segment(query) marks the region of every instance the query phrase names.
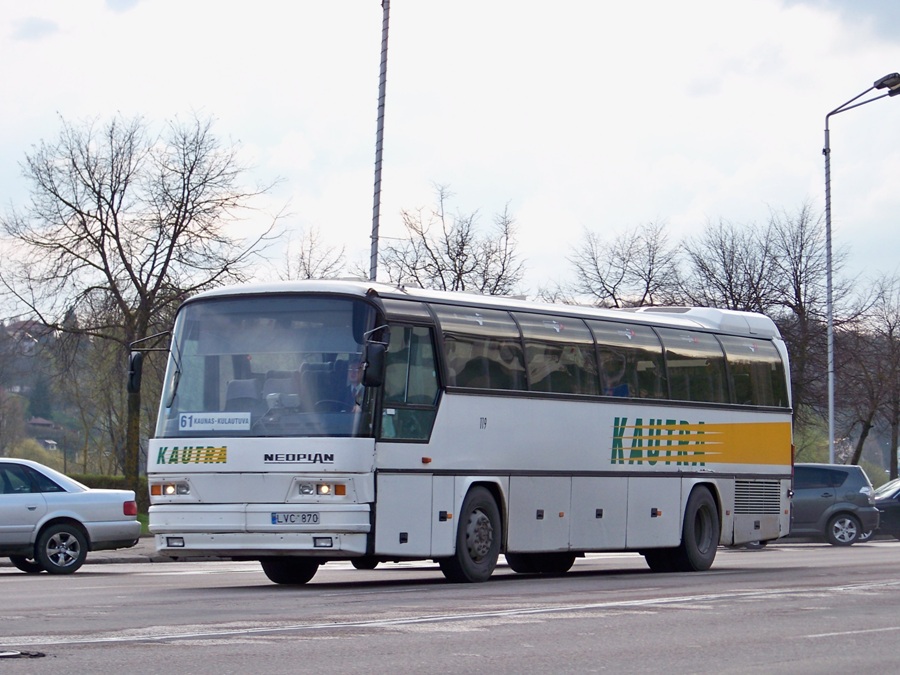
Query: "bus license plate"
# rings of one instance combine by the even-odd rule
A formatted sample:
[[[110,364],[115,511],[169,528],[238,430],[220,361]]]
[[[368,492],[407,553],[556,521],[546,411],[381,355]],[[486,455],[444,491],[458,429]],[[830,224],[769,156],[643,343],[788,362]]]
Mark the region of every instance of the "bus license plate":
[[[273,512],[271,515],[271,521],[273,525],[308,524],[318,524],[321,520],[318,512],[287,513],[283,512]]]

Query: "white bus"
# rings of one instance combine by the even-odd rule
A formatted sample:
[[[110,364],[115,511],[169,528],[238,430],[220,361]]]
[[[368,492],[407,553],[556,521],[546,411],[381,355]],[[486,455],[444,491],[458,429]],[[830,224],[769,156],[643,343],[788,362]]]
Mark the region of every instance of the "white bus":
[[[159,552],[174,557],[209,555],[260,561],[267,578],[279,584],[306,584],[325,561],[349,560],[361,570],[385,561],[431,559],[451,582],[487,581],[503,553],[510,568],[519,573],[562,574],[586,552],[635,551],[656,571],[707,570],[719,546],[777,539],[789,531],[792,454],[790,389],[785,346],[773,321],[761,315],[704,308],[609,310],[533,303],[507,298],[401,288],[367,282],[313,281],[222,288],[195,296],[182,305],[175,320],[156,433],[149,446],[150,526]]]

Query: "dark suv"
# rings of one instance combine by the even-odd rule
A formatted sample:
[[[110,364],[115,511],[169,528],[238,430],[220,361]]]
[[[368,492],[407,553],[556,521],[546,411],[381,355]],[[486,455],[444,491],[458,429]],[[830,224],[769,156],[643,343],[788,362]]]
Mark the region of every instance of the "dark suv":
[[[877,529],[879,522],[879,512],[874,503],[872,486],[864,471],[857,465],[811,464],[795,464],[794,469],[791,527],[789,536],[823,538],[831,544],[838,546],[848,546],[860,541],[862,534]]]

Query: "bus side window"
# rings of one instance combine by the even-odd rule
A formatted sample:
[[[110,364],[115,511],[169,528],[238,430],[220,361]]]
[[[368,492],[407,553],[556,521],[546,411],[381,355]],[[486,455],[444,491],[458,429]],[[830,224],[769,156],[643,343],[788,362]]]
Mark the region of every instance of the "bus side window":
[[[719,336],[719,340],[725,351],[735,393],[735,399],[738,404],[787,407],[788,403],[785,381],[784,365],[776,348],[771,342],[755,338],[728,336]]]
[[[591,333],[582,320],[569,317],[558,317],[515,312],[514,316],[521,329],[525,344],[529,391],[595,395],[599,392],[596,360]]]
[[[725,365],[725,357],[721,345],[715,336],[701,332],[664,328],[660,328],[659,332],[666,350],[666,365],[673,399],[700,402],[729,403],[730,398]]]
[[[642,398],[664,398],[668,395],[663,362],[662,347],[655,332],[650,327],[603,321],[587,321],[596,341],[601,382],[601,394],[611,396],[626,396]]]
[[[447,352],[448,376],[448,385],[481,389],[512,390],[524,390],[526,386],[525,361],[518,327],[509,312],[486,309],[435,306],[433,309],[439,320]]]

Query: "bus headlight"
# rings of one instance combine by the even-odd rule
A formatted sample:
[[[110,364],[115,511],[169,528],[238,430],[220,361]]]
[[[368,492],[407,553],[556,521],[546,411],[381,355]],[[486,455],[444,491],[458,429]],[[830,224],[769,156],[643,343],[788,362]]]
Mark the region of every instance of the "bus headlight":
[[[299,494],[302,496],[342,496],[346,495],[346,485],[341,483],[321,483],[299,483]]]
[[[151,496],[181,496],[190,494],[190,485],[186,482],[168,482],[166,483],[154,483],[150,485],[150,492]]]
[[[332,495],[337,496],[342,496],[346,495],[346,487],[344,484],[336,483],[332,484],[328,483],[319,483],[316,487],[316,494],[320,496],[328,496]]]

